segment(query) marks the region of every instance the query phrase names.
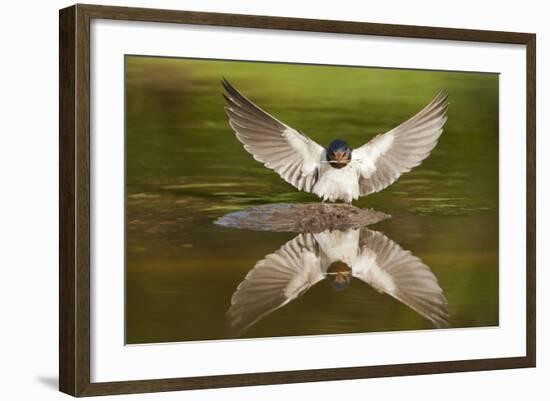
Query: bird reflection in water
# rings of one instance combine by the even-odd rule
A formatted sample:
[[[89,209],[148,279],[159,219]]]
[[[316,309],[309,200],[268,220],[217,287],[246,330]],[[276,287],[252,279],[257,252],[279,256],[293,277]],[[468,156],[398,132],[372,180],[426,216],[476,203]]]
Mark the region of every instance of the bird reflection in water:
[[[227,313],[229,326],[235,335],[242,334],[264,317],[303,295],[314,285],[323,280],[329,280],[334,290],[341,291],[349,287],[353,277],[366,283],[379,292],[387,294],[404,304],[432,323],[437,328],[447,327],[449,323],[449,316],[446,299],[436,277],[427,266],[418,258],[381,233],[364,228],[356,229],[325,231],[316,234],[302,233],[286,243],[281,248],[257,262],[254,268],[250,270],[231,298],[231,305]]]

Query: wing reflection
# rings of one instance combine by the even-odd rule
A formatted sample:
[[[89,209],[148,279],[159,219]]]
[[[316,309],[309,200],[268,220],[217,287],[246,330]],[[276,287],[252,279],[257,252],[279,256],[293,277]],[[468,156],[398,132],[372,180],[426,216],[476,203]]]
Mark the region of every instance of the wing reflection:
[[[302,233],[286,243],[279,249],[258,262],[239,285],[232,297],[230,307],[227,313],[229,325],[236,334],[242,334],[262,318],[287,304],[305,293],[315,284],[324,279],[330,280],[332,287],[337,290],[345,290],[353,277],[368,284],[379,292],[388,294],[412,309],[439,328],[448,326],[449,317],[446,299],[435,276],[428,267],[418,258],[381,233],[364,228],[341,231],[324,231],[316,234]]]

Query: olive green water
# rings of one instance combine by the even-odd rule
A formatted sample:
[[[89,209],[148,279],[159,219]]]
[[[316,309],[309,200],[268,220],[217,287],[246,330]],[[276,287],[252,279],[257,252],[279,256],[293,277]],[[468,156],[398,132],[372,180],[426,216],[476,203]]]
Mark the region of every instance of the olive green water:
[[[352,148],[358,147],[377,134],[387,131],[421,110],[442,87],[449,93],[450,107],[444,133],[429,159],[385,190],[354,202],[356,206],[373,208],[393,216],[368,228],[381,232],[430,266],[447,298],[451,327],[498,326],[498,75],[488,74],[397,70],[153,58],[131,56],[126,58],[126,213],[127,222],[126,343],[148,343],[229,338],[225,315],[233,292],[256,262],[279,248],[297,234],[248,231],[214,225],[213,221],[224,214],[267,203],[317,201],[315,196],[299,192],[256,161],[242,147],[227,124],[219,79],[225,77],[268,112],[325,146],[334,138],[346,139]],[[325,281],[319,283],[302,296],[260,321],[241,337],[264,337],[426,329],[433,328],[431,323],[400,302],[354,279],[347,290],[336,291]]]

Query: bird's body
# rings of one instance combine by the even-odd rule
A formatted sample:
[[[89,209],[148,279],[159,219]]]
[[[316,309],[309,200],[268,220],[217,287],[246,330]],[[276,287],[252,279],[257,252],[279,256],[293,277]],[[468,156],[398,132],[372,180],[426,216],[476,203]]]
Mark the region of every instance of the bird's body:
[[[331,163],[321,163],[319,170],[319,178],[310,191],[325,201],[329,201],[333,202],[338,200],[342,200],[349,203],[358,198],[360,193],[359,188],[359,183],[358,170],[354,168],[353,163],[349,162],[345,166],[337,168],[333,167]]]
[[[323,200],[332,202],[340,200],[349,203],[358,198],[382,190],[396,181],[399,177],[421,163],[430,153],[436,145],[447,118],[446,113],[448,106],[447,95],[441,91],[424,109],[402,124],[384,134],[378,135],[362,146],[352,150],[344,140],[336,139],[326,149],[310,138],[280,121],[264,111],[244,96],[225,80],[223,82],[227,104],[225,109],[231,126],[244,147],[254,158],[275,171],[286,181],[298,189],[315,194]]]

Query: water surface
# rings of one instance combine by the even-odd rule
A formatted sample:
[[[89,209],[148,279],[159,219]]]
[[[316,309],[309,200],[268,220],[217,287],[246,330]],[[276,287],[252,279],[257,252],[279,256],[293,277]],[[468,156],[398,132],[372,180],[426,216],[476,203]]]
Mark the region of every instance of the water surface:
[[[226,121],[220,81],[223,76],[270,113],[327,147],[332,139],[345,138],[353,149],[376,135],[391,129],[419,111],[443,87],[449,94],[450,106],[445,131],[430,157],[387,189],[354,202],[355,206],[373,208],[393,216],[370,227],[421,259],[436,276],[448,302],[450,327],[498,326],[498,74],[417,71],[175,59],[129,56],[126,60],[126,184],[127,250],[126,285],[126,343],[139,343],[219,339],[231,337],[226,315],[233,292],[256,263],[294,238],[297,233],[262,232],[223,227],[212,222],[228,213],[267,203],[317,201],[314,195],[298,192],[276,174],[252,159],[235,137]],[[263,318],[240,336],[263,337],[427,329],[435,325],[402,303],[358,280],[353,280],[345,291],[335,291],[328,281],[319,282],[299,298]]]

